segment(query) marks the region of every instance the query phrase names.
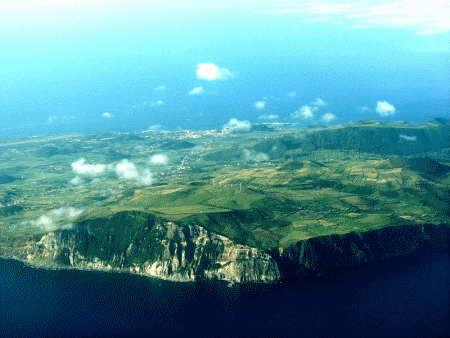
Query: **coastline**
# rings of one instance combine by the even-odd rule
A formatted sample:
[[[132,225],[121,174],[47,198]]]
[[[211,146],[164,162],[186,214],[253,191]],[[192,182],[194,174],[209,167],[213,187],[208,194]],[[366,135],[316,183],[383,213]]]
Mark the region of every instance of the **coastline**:
[[[450,227],[446,224],[443,225],[427,225],[429,235],[424,236],[423,227],[415,226],[396,226],[360,233],[353,232],[348,234],[317,237],[299,242],[295,245],[281,252],[275,249],[268,253],[274,261],[280,272],[279,278],[256,280],[237,279],[235,275],[218,274],[213,271],[202,275],[190,274],[188,279],[179,273],[159,273],[159,275],[151,275],[136,267],[123,268],[113,266],[97,260],[93,268],[93,263],[69,265],[63,265],[52,259],[33,260],[4,252],[0,253],[0,258],[20,261],[25,265],[36,269],[59,270],[72,270],[129,274],[150,278],[156,280],[184,283],[208,280],[221,280],[232,285],[244,283],[267,284],[276,284],[284,280],[300,278],[308,276],[322,276],[345,267],[356,267],[362,264],[373,262],[378,262],[395,257],[405,256],[422,252],[448,251],[450,247]],[[21,255],[27,255],[25,251]]]
[[[88,268],[80,266],[60,266],[62,265],[54,266],[47,266],[35,264],[27,260],[22,258],[0,255],[0,259],[16,261],[22,263],[27,267],[35,269],[39,269],[57,271],[69,270],[76,271],[94,272],[109,273],[115,273],[133,275],[151,279],[156,281],[159,280],[178,283],[193,283],[199,280],[191,280],[174,277],[171,278],[157,277],[136,272],[123,270],[124,269],[118,269],[110,268],[112,269],[100,268],[96,269],[92,268]]]

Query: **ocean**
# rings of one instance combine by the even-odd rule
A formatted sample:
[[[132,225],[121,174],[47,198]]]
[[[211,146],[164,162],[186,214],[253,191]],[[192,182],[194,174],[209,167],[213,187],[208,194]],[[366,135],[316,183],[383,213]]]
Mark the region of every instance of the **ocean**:
[[[222,128],[232,117],[256,123],[266,121],[265,116],[276,115],[279,122],[297,123],[301,126],[316,124],[334,125],[370,118],[386,121],[399,120],[422,122],[434,117],[449,118],[448,34],[419,34],[414,27],[391,27],[393,20],[371,27],[345,16],[316,18],[303,11],[284,15],[264,12],[281,4],[247,3],[230,5],[230,1],[216,7],[203,1],[195,5],[191,1],[171,4],[170,9],[163,9],[165,2],[133,4],[109,1],[36,8],[30,3],[26,8],[0,10],[0,139],[41,135],[119,131],[141,131],[157,125],[166,130]],[[196,73],[201,64],[212,64],[231,76],[223,78],[203,78]],[[313,106],[314,117],[304,118],[296,117],[295,112],[305,105]],[[393,108],[388,112],[377,112],[377,103],[387,101]],[[333,113],[333,121],[322,120],[325,113]],[[322,4],[324,13],[340,14]],[[436,11],[439,18],[446,17],[439,7]],[[195,95],[190,92],[195,88],[202,88]],[[323,105],[313,105],[319,97]],[[319,8],[313,5],[310,9],[315,12]],[[360,11],[360,3],[353,10]],[[416,22],[428,22],[428,18]],[[257,101],[265,104],[256,106]]]
[[[373,336],[420,337],[442,337],[449,334],[450,324],[450,256],[448,252],[413,254],[379,262],[338,270],[324,277],[297,279],[273,285],[246,284],[229,287],[227,283],[219,281],[206,281],[178,283],[125,274],[68,270],[46,270],[30,268],[19,261],[0,259],[0,337],[101,337],[152,336],[177,337],[184,336],[207,337],[369,337]]]

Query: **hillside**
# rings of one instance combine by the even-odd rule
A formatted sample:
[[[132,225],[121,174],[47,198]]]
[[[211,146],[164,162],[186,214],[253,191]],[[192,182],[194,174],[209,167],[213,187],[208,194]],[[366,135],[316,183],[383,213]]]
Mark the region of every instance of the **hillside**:
[[[250,281],[272,282],[286,276],[307,273],[321,273],[327,269],[389,257],[389,247],[381,243],[385,228],[401,237],[406,230],[408,243],[392,242],[393,255],[433,247],[444,247],[450,216],[450,128],[446,119],[434,119],[422,124],[400,122],[388,123],[366,120],[342,126],[276,130],[251,133],[223,133],[219,131],[186,131],[124,135],[79,135],[18,141],[2,144],[1,172],[14,174],[1,176],[0,215],[1,254],[46,267],[69,267],[125,271],[175,280],[192,280],[198,278],[218,278],[235,282]],[[324,262],[321,252],[338,257],[333,264]],[[161,158],[161,162],[150,161],[156,153]],[[83,157],[69,150],[82,149]]]
[[[305,148],[318,149],[329,149],[352,150],[369,153],[374,153],[384,155],[409,155],[434,151],[450,147],[450,125],[441,123],[437,124],[431,123],[420,124],[398,123],[369,123],[356,123],[338,127],[333,127],[315,131],[308,134],[305,143]]]

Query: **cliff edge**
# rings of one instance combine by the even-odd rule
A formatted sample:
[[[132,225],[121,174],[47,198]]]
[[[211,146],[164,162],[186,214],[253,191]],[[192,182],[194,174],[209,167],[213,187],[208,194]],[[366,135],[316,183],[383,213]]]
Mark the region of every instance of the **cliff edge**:
[[[312,238],[298,242],[286,249],[272,250],[271,254],[278,264],[282,278],[290,278],[308,275],[324,275],[327,271],[344,267],[357,265],[373,261],[377,261],[424,250],[447,250],[450,246],[450,229],[448,225],[423,224],[425,225],[401,225],[388,227],[362,232],[355,232],[343,234],[336,234]]]
[[[124,272],[176,281],[191,281],[199,279],[218,279],[238,283],[247,282],[272,283],[288,278],[294,278],[307,275],[322,275],[333,269],[355,265],[424,250],[449,249],[450,237],[450,229],[448,225],[402,225],[382,228],[365,232],[357,232],[317,237],[301,241],[285,249],[277,248],[266,251],[236,243],[226,237],[213,233],[198,225],[179,225],[143,212],[134,211],[117,213],[106,218],[87,219],[70,229],[53,231],[42,235],[17,236],[9,237],[0,235],[0,256],[21,260],[33,266],[47,268],[64,268]]]
[[[190,281],[198,279],[219,279],[237,283],[244,282],[274,282],[280,279],[280,274],[276,263],[270,255],[255,248],[233,243],[230,239],[211,232],[198,225],[180,226],[172,222],[165,221],[143,212],[120,212],[109,217],[86,220],[70,230],[57,230],[41,236],[0,237],[0,256],[19,259],[33,266],[48,268],[69,268],[136,273],[141,275],[177,281]]]

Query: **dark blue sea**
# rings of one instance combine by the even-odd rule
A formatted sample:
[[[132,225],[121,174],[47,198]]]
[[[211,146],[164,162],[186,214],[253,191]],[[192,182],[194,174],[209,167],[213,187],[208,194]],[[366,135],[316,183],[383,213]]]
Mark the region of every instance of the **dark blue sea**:
[[[450,258],[449,253],[427,253],[409,255],[377,263],[339,270],[325,277],[289,281],[274,285],[244,285],[229,287],[223,282],[174,283],[125,274],[77,271],[73,270],[57,271],[30,268],[17,261],[0,259],[0,337],[136,337],[140,336],[181,337],[394,337],[439,337],[448,336],[449,329]]]

